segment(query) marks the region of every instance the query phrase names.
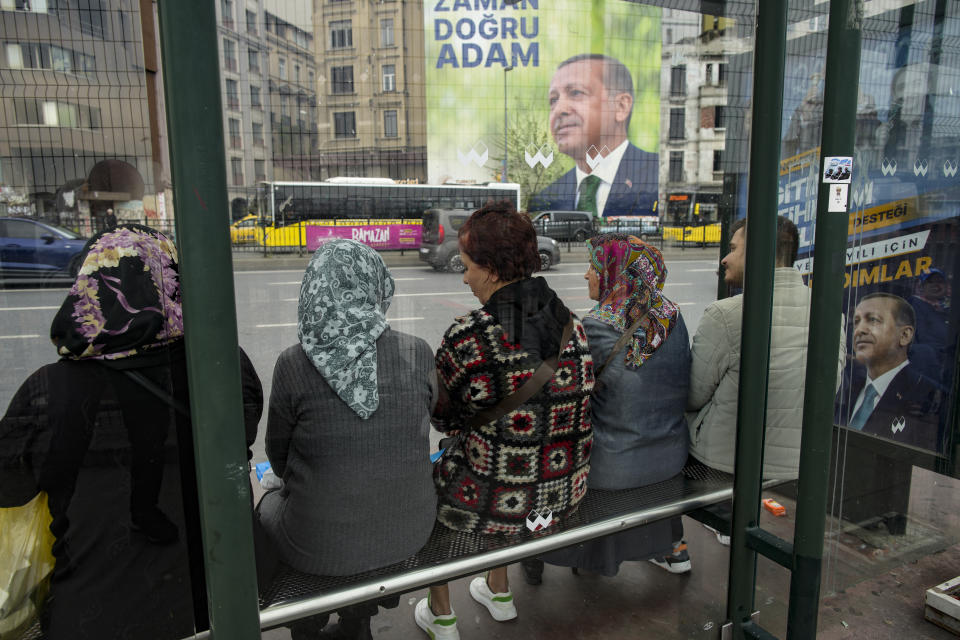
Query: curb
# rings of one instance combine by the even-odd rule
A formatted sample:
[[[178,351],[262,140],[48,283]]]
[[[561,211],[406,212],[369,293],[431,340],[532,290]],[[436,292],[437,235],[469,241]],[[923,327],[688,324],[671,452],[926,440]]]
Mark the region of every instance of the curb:
[[[306,268],[311,255],[305,252],[300,256],[293,254],[264,254],[251,251],[249,252],[234,252],[232,258],[234,272],[266,270],[302,270]],[[719,250],[717,246],[703,248],[697,247],[686,248],[667,246],[661,250],[665,260],[673,261],[684,260],[703,260],[719,262]],[[388,267],[405,267],[422,265],[426,268],[427,264],[419,259],[419,253],[413,250],[385,251],[380,253]],[[582,262],[586,261],[587,252],[585,247],[577,246],[568,247],[561,245],[561,265],[568,261]]]

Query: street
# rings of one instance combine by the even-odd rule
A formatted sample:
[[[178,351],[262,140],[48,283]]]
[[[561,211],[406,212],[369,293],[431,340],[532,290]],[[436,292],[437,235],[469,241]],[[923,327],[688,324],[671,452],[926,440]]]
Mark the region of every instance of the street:
[[[239,342],[251,358],[264,386],[265,401],[268,401],[274,364],[279,352],[297,341],[296,313],[302,269],[239,271],[234,274]],[[19,385],[38,367],[56,360],[56,354],[49,340],[49,326],[66,293],[66,288],[10,289],[0,291],[0,351],[4,365],[0,377],[0,406],[5,409]],[[396,293],[387,315],[392,328],[424,338],[434,349],[454,317],[477,307],[478,303],[458,274],[437,272],[426,266],[409,265],[390,268],[396,282]],[[717,261],[699,255],[694,259],[667,259],[668,275],[665,290],[667,297],[679,304],[691,337],[707,304],[715,299]],[[569,308],[582,317],[592,307],[583,276],[586,269],[586,254],[582,252],[564,253],[562,262],[543,275]],[[265,460],[262,441],[266,426],[266,405],[254,453],[254,462]]]

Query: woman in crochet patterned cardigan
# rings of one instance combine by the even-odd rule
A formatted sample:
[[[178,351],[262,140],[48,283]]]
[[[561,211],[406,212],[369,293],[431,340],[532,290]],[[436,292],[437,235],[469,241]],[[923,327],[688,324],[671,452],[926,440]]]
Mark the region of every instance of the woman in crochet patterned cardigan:
[[[526,531],[528,518],[558,522],[572,513],[585,494],[592,439],[589,404],[593,381],[592,359],[582,325],[542,278],[530,277],[539,267],[535,230],[528,219],[507,201],[489,204],[474,212],[459,231],[460,252],[466,268],[463,280],[483,306],[455,320],[444,336],[436,356],[440,395],[433,417],[434,427],[451,437],[434,471],[439,497],[437,521],[450,529],[487,535],[515,536]],[[430,587],[430,597],[417,603],[415,622],[435,640],[460,638],[446,583]],[[511,620],[517,615],[504,566],[472,581],[469,593],[499,621]],[[546,382],[519,405],[508,410],[503,399],[525,397],[519,390],[547,360]],[[548,364],[556,364],[551,376]]]

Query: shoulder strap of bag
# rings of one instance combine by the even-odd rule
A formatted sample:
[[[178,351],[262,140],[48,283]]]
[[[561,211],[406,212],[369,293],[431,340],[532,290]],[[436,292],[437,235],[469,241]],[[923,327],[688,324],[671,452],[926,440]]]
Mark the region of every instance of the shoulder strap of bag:
[[[185,417],[190,418],[189,412],[184,404],[169,394],[141,373],[137,371],[129,369],[124,369],[123,373],[151,393],[173,408],[178,413]]]
[[[644,315],[630,326],[620,337],[613,347],[604,363],[594,372],[594,380],[597,381],[602,373],[612,361],[615,356],[622,350],[638,328],[642,325],[645,325],[648,318]]]
[[[562,332],[558,354],[542,362],[529,379],[516,391],[503,399],[494,407],[481,411],[465,422],[466,429],[472,429],[493,421],[514,410],[535,395],[551,379],[557,368],[560,356],[571,338],[573,329],[573,318],[572,315]]]

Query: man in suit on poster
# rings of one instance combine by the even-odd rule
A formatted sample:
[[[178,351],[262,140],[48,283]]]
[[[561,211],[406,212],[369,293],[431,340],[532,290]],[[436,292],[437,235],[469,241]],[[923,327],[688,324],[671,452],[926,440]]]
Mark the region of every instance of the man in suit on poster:
[[[848,427],[903,443],[932,450],[938,450],[941,392],[935,383],[919,373],[908,358],[908,350],[914,338],[916,322],[913,308],[900,297],[885,293],[872,293],[860,300],[853,315],[853,352],[857,361],[866,367],[866,379],[854,380],[850,391],[842,390],[837,413],[839,421]]]
[[[574,159],[576,166],[531,199],[530,211],[553,210],[579,210],[591,212],[595,218],[632,215],[653,215],[658,192],[658,154],[643,151],[628,141],[627,133],[634,103],[633,81],[629,70],[617,59],[599,54],[581,54],[567,59],[559,65],[552,79],[549,92],[550,114],[550,131],[560,151]]]

